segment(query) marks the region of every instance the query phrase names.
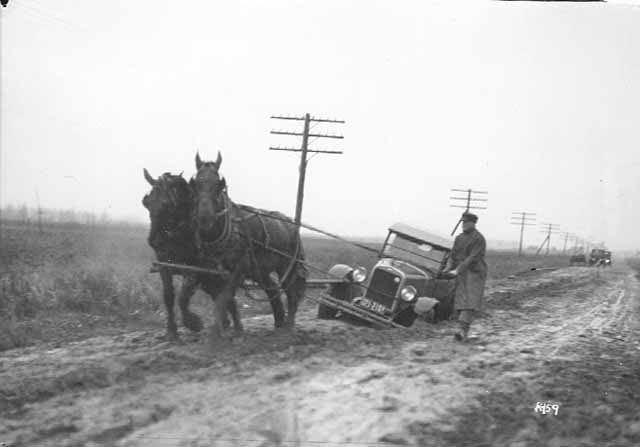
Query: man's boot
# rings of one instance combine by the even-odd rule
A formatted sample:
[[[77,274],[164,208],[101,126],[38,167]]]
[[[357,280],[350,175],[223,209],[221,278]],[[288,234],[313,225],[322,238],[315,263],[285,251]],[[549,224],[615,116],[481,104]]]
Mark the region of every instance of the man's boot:
[[[457,341],[463,341],[467,340],[470,325],[468,322],[462,321],[458,321],[459,328],[458,330],[454,335],[454,339]]]

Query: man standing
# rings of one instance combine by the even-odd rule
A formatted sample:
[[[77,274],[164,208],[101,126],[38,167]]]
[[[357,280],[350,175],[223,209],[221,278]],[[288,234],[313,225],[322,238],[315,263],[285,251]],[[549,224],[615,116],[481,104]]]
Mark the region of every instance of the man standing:
[[[487,266],[485,261],[486,241],[482,234],[475,227],[479,217],[466,211],[462,217],[463,232],[456,237],[454,243],[450,259],[450,273],[456,276],[455,310],[459,311],[458,322],[459,328],[454,337],[458,341],[466,340],[472,320],[474,316],[474,312],[482,309],[485,283],[487,275]]]

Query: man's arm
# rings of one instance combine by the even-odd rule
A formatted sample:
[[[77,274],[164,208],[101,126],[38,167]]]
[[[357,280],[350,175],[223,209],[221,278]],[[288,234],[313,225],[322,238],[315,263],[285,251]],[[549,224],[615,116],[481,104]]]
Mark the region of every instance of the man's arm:
[[[447,263],[447,267],[444,271],[450,271],[455,270],[458,264],[458,263],[454,258],[454,254],[456,251],[459,241],[458,237],[456,237],[451,251],[448,258]]]
[[[471,263],[482,258],[486,250],[486,242],[484,237],[479,237],[472,242],[472,246],[470,254],[462,261],[458,265],[456,270],[459,273],[466,271]]]
[[[452,254],[450,252],[450,254],[447,261],[447,266],[445,269],[445,271],[452,270],[456,269],[457,263],[453,258]]]

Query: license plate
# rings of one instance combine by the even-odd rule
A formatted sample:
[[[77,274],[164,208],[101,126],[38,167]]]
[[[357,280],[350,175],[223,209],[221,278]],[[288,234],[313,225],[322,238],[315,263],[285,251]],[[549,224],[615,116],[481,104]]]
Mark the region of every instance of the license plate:
[[[379,303],[373,301],[366,298],[363,298],[359,301],[359,305],[363,307],[378,313],[384,314],[388,309],[383,305]]]

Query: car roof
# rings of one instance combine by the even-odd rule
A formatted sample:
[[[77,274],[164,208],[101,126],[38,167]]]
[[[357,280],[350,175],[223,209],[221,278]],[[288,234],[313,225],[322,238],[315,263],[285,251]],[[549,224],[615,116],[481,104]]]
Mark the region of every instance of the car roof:
[[[410,226],[403,223],[394,223],[389,229],[390,232],[398,233],[399,234],[418,241],[423,241],[440,249],[447,250],[451,250],[453,243],[451,239],[433,234]]]

